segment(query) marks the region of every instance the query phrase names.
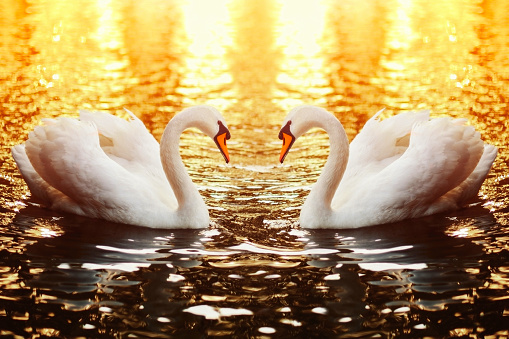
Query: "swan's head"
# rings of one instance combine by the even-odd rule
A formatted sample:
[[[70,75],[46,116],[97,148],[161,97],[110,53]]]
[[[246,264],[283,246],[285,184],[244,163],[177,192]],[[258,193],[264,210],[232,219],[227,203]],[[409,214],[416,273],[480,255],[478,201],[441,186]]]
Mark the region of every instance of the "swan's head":
[[[283,123],[282,128],[279,133],[279,139],[283,141],[283,143],[279,159],[280,163],[282,163],[289,152],[295,140],[308,131],[311,127],[324,127],[321,123],[325,120],[320,116],[327,116],[331,115],[329,112],[322,108],[316,106],[306,105],[293,108],[288,114]]]
[[[214,107],[206,105],[202,105],[198,106],[195,106],[185,109],[181,112],[185,115],[194,116],[189,119],[190,123],[188,127],[196,127],[211,138],[213,139],[224,158],[227,164],[230,160],[230,159],[227,147],[226,140],[229,140],[231,136],[224,119],[220,112]]]

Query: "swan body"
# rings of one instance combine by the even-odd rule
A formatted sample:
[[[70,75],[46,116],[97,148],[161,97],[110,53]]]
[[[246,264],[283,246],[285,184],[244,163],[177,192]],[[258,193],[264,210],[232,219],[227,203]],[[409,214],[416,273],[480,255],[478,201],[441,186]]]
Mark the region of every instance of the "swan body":
[[[300,226],[310,228],[354,228],[400,221],[458,209],[476,196],[496,157],[497,147],[483,143],[478,132],[471,126],[465,125],[466,120],[445,117],[430,120],[428,111],[402,113],[383,120],[378,120],[379,112],[369,120],[350,144],[342,124],[330,113],[324,109],[313,106],[301,106],[293,109],[285,119],[279,137],[284,141],[279,161],[282,163],[295,140],[311,128],[316,127],[324,129],[329,135],[330,153],[322,172],[302,207],[300,217]]]
[[[160,145],[135,115],[128,111],[132,119],[128,121],[106,113],[80,111],[80,119],[61,118],[45,120],[30,133],[27,142],[12,148],[12,155],[33,196],[51,209],[126,224],[140,225],[155,228],[203,228],[209,225],[208,209],[188,174],[179,153],[180,134],[187,128],[196,127],[213,139],[228,163],[229,158],[226,142],[230,135],[223,118],[217,110],[210,106],[196,106],[186,109],[174,116],[165,128]]]

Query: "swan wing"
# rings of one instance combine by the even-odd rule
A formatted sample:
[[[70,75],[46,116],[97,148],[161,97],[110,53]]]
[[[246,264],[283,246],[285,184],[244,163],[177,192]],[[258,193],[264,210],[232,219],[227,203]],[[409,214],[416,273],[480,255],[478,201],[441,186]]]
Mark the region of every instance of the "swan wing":
[[[168,209],[163,191],[153,191],[154,186],[138,173],[133,173],[113,160],[102,150],[99,140],[99,133],[95,124],[89,121],[82,121],[66,118],[60,118],[56,120],[46,120],[44,125],[36,127],[30,134],[25,146],[26,154],[35,171],[41,178],[45,182],[54,189],[62,193],[77,204],[83,210],[82,214],[92,217],[98,217],[110,220],[127,223],[136,223],[131,218],[145,214],[149,210],[163,210]]]
[[[415,123],[429,121],[429,110],[402,113],[380,121],[379,116],[384,110],[381,110],[368,120],[363,128],[350,144],[350,153],[348,162],[347,171],[353,174],[360,170],[370,166],[385,167],[405,152],[409,144],[410,133]]]
[[[12,155],[23,177],[29,188],[31,193],[36,200],[47,206],[67,212],[80,215],[84,215],[84,212],[78,204],[67,196],[50,185],[45,181],[41,177],[36,171],[32,165],[26,153],[24,144],[17,145],[12,148]]]
[[[470,176],[480,161],[484,148],[480,135],[472,126],[465,126],[463,120],[453,120],[449,118],[437,118],[424,123],[417,123],[412,129],[408,148],[401,157],[382,170],[379,174],[374,177],[376,181],[384,184],[385,190],[379,193],[380,199],[379,203],[382,208],[394,208],[407,211],[409,217],[421,216],[434,203],[440,198],[457,187]]]
[[[367,170],[361,175],[353,176],[342,182],[333,202],[339,219],[351,221],[352,225],[368,225],[384,223],[431,214],[431,210],[444,196],[458,188],[455,194],[456,198],[461,196],[459,187],[470,177],[478,165],[483,154],[484,146],[479,134],[472,126],[465,126],[463,120],[453,120],[449,118],[439,118],[428,121],[415,123],[411,130],[408,147],[400,156],[377,172]],[[460,201],[447,200],[457,208]],[[485,162],[489,162],[488,156]]]
[[[441,197],[433,204],[430,207],[426,212],[427,215],[446,211],[465,204],[470,200],[474,199],[477,195],[495,160],[498,151],[496,147],[488,144],[484,144],[484,148],[482,156],[474,170],[462,183]]]
[[[383,110],[381,110],[372,117],[368,121],[363,128],[350,144],[348,163],[344,174],[332,202],[332,207],[339,208],[346,205],[351,199],[351,195],[358,190],[358,187],[362,187],[368,178],[372,178],[377,175],[385,168],[401,157],[408,150],[412,128],[415,124],[422,123],[429,121],[429,110],[402,113],[383,120],[378,119]]]
[[[165,199],[169,199],[173,205],[177,204],[174,193],[167,179],[162,166],[160,155],[160,148],[159,144],[153,136],[146,128],[142,121],[126,108],[127,113],[131,116],[129,121],[110,114],[102,112],[92,112],[84,110],[80,110],[80,120],[92,122],[97,126],[101,148],[107,156],[126,169],[131,173],[142,176],[152,184],[155,188],[164,189],[165,195]]]
[[[162,168],[160,159],[159,144],[146,128],[141,120],[135,116],[132,112],[126,110],[130,116],[130,120],[126,120],[110,114],[102,112],[92,112],[84,110],[80,110],[80,121],[86,121],[93,122],[97,127],[101,147],[107,155],[122,166],[131,168],[139,166],[143,166],[148,170],[155,168]]]

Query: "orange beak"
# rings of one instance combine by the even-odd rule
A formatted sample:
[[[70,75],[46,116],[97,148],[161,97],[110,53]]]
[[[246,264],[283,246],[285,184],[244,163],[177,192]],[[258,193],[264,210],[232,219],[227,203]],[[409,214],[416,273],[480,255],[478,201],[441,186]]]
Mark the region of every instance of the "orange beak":
[[[228,129],[223,125],[221,121],[218,121],[219,128],[218,132],[214,138],[214,140],[216,144],[224,158],[227,164],[228,163],[230,162],[230,159],[227,147],[226,140],[230,139],[230,133]]]
[[[226,162],[227,163],[231,162],[230,161],[230,159],[227,147],[226,140],[229,139],[227,132],[219,135],[217,135],[216,138],[215,137],[216,143]]]
[[[285,133],[282,133],[282,137],[283,143],[279,159],[280,163],[283,163],[284,160],[289,151],[291,146],[293,143],[293,136]]]
[[[295,136],[291,133],[290,129],[291,121],[289,121],[281,130],[279,134],[279,139],[284,141],[283,142],[283,143],[279,159],[280,163],[283,163],[284,160],[295,140]]]

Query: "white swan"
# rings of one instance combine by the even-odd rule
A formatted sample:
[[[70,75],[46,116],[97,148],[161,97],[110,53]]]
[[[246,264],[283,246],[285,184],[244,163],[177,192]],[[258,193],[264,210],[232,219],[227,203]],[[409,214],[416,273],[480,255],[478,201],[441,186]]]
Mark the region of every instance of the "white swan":
[[[429,111],[403,113],[381,121],[377,118],[381,111],[369,120],[350,145],[346,134],[341,124],[332,114],[321,108],[313,106],[299,106],[289,112],[278,137],[284,141],[279,159],[282,163],[296,139],[314,126],[324,129],[329,134],[330,154],[321,174],[302,207],[300,217],[300,226],[310,228],[353,228],[399,221],[457,209],[476,196],[496,157],[497,148],[482,142],[479,134],[473,127],[465,125],[466,120],[446,118],[429,119]]]
[[[173,117],[164,130],[160,145],[135,115],[128,111],[131,117],[130,121],[105,113],[81,111],[79,120],[67,118],[48,119],[30,133],[26,143],[12,147],[12,155],[33,196],[51,209],[126,224],[140,225],[155,228],[201,228],[209,226],[209,215],[206,205],[188,174],[179,153],[180,134],[187,128],[196,127],[214,140],[228,164],[229,158],[226,142],[230,135],[223,117],[215,108],[208,106],[195,106],[184,110]]]

